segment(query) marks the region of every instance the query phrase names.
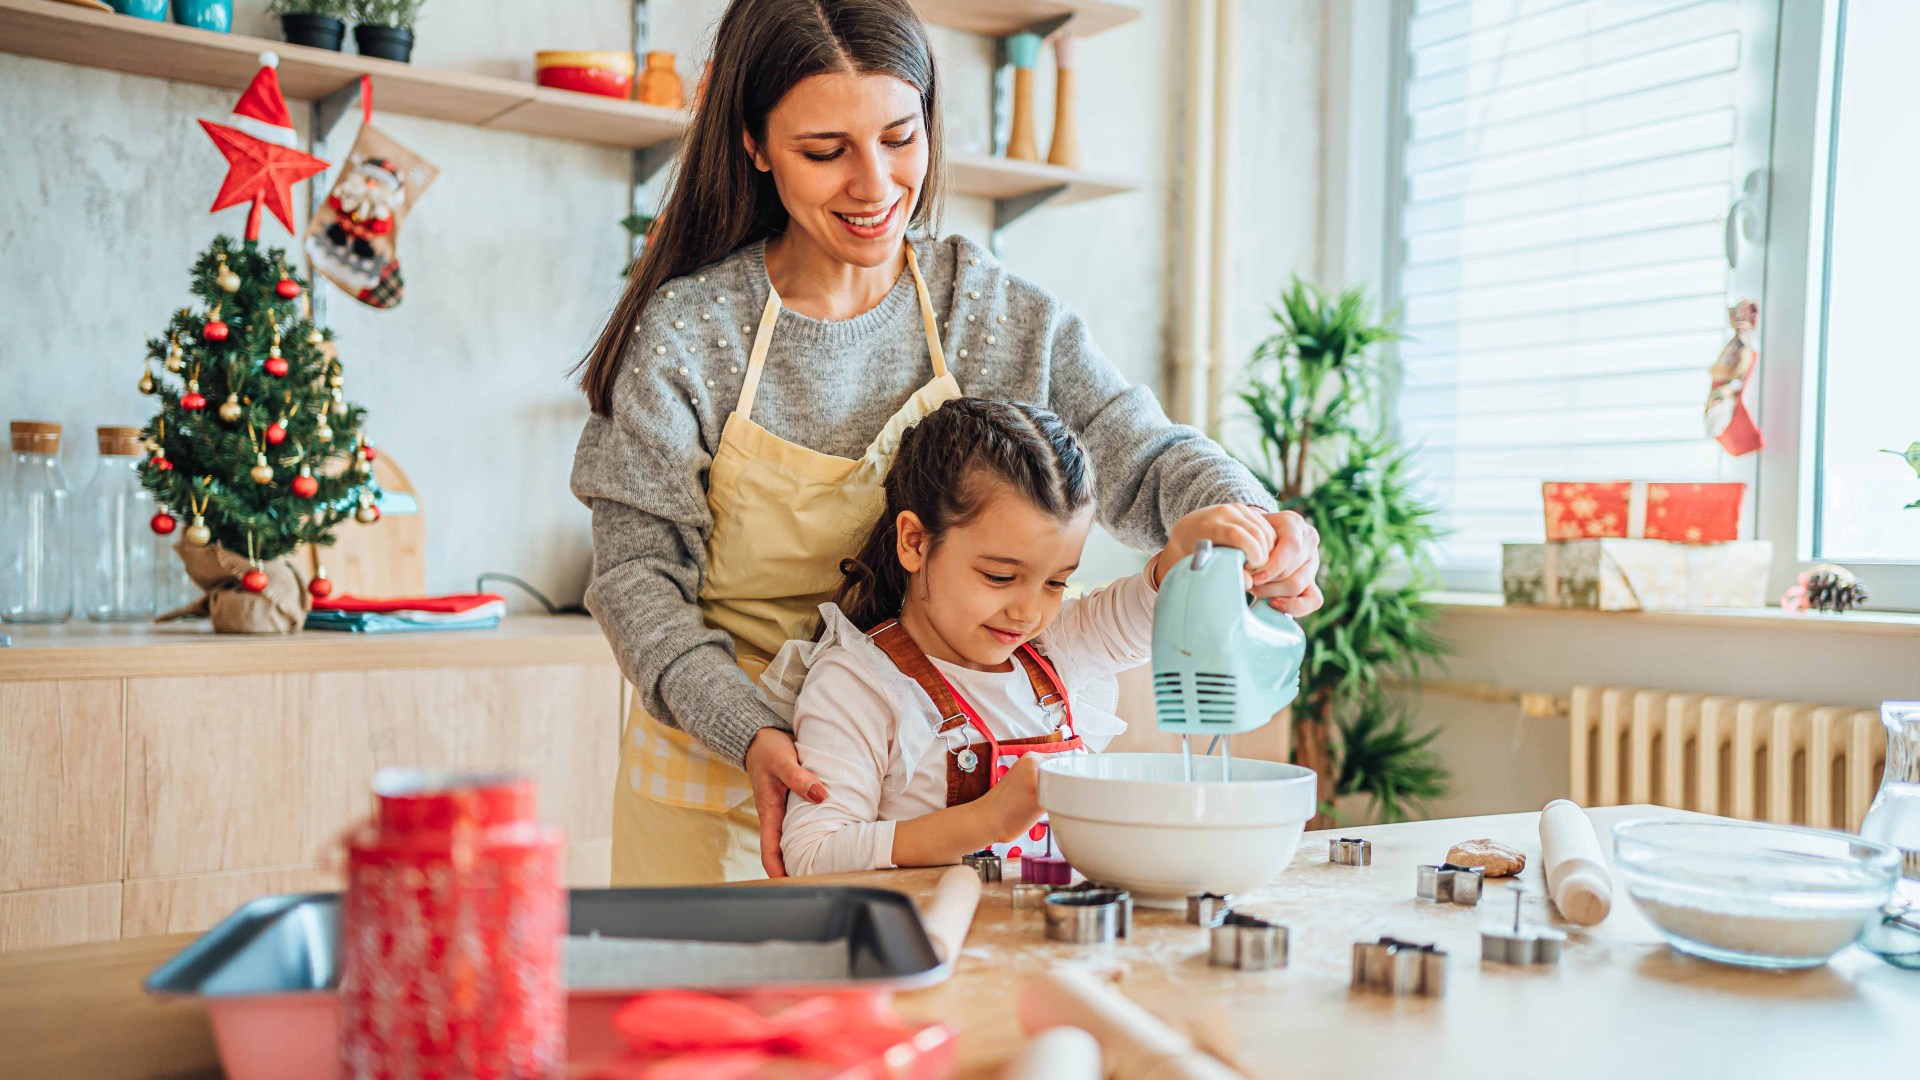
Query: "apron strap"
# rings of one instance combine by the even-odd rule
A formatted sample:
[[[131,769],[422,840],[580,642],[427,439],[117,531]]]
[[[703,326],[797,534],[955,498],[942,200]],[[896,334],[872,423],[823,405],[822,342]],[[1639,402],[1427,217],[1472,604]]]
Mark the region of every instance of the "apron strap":
[[[736,410],[749,419],[781,306],[780,297],[768,277],[768,297],[749,355],[749,360]],[[919,270],[913,244],[908,241],[903,243],[908,269],[913,279],[920,309],[934,378],[946,376],[948,371],[938,332],[938,325],[928,290]]]
[[[916,682],[932,701],[942,718],[935,733],[941,735],[965,723],[971,723],[981,734],[996,757],[1002,745],[1055,740],[1055,734],[1005,742],[998,740],[984,722],[935,667],[896,619],[883,624],[867,634],[893,661],[898,669]],[[1029,643],[1016,650],[1015,656],[1028,677],[1038,703],[1044,711],[1051,701],[1057,700],[1063,709],[1066,730],[1077,743],[1077,732],[1073,729],[1070,708],[1065,690],[1053,668]]]

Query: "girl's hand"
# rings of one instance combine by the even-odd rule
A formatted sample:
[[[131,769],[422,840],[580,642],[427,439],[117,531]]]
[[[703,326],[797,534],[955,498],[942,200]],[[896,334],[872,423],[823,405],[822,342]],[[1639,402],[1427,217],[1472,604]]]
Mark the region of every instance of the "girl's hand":
[[[1245,587],[1252,591],[1262,580],[1255,571],[1266,570],[1273,557],[1277,536],[1275,525],[1263,511],[1243,504],[1221,504],[1200,509],[1184,516],[1172,527],[1167,545],[1155,556],[1149,569],[1151,583],[1157,589],[1167,570],[1180,560],[1190,556],[1202,540],[1210,541],[1217,547],[1235,548],[1245,553],[1248,572],[1244,578]],[[1317,537],[1314,544],[1317,560]]]
[[[1020,756],[1013,767],[975,803],[990,842],[1009,842],[1022,836],[1040,819],[1042,812],[1037,800],[1037,782],[1039,774],[1039,754],[1028,753]]]

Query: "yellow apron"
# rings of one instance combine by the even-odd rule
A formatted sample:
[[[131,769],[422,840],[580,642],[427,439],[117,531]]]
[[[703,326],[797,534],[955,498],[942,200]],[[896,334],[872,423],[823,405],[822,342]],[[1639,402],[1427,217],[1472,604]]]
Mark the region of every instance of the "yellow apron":
[[[884,507],[882,481],[905,429],[962,392],[945,365],[932,304],[910,242],[904,249],[919,301],[934,377],[914,393],[857,459],[824,454],[779,438],[752,420],[752,407],[781,306],[771,282],[736,409],[726,421],[709,470],[708,500],[714,523],[707,545],[707,577],[698,599],[706,623],[731,635],[741,668],[755,681],[786,640],[808,637],[818,605],[829,600],[840,582],[839,563],[854,553]],[[612,882],[615,886],[686,884],[762,877],[757,821],[747,774],[713,755],[690,736],[647,715],[634,693],[627,714],[614,804]]]

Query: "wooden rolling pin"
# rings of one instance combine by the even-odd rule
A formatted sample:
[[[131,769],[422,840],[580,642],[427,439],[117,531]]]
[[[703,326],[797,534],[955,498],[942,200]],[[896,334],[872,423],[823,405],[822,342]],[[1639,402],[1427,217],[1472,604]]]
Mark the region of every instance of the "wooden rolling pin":
[[[1605,919],[1610,912],[1612,893],[1611,880],[1595,829],[1580,807],[1569,799],[1551,801],[1542,811],[1539,826],[1548,895],[1564,919],[1579,925],[1594,925]]]
[[[981,893],[981,882],[976,872],[964,865],[948,869],[938,881],[931,897],[923,910],[922,921],[942,960],[950,965],[956,962],[969,930]]]
[[[1021,992],[1019,1006],[1022,1027],[1030,1034],[1062,1026],[1078,1027],[1089,1033],[1099,1042],[1109,1075],[1117,1080],[1234,1080],[1241,1075],[1197,1048],[1192,1042],[1110,986],[1079,970],[1061,969],[1030,979]]]
[[[1102,1061],[1099,1043],[1087,1032],[1075,1027],[1061,1026],[1040,1033],[1031,1038],[1008,1064],[1002,1074],[1002,1080],[1103,1080]]]

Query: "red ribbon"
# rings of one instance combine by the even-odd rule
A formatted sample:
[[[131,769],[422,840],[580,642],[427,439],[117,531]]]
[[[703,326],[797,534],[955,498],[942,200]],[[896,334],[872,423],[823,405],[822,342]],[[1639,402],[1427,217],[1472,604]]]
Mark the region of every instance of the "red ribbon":
[[[866,992],[818,995],[766,1010],[749,1006],[753,998],[735,999],[691,991],[661,991],[636,997],[619,1008],[612,1023],[633,1054],[597,1068],[590,1080],[728,1080],[748,1076],[775,1059],[800,1057],[842,1066],[867,1061],[914,1037],[917,1030],[893,1013],[884,994]]]

